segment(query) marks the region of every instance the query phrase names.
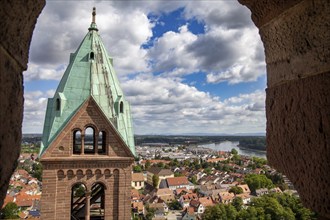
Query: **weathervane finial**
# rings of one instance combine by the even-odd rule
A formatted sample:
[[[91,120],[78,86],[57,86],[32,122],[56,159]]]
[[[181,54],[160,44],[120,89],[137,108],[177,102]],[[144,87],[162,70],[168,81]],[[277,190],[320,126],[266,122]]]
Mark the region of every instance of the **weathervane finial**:
[[[92,23],[95,23],[96,9],[97,8],[93,7],[92,18]]]

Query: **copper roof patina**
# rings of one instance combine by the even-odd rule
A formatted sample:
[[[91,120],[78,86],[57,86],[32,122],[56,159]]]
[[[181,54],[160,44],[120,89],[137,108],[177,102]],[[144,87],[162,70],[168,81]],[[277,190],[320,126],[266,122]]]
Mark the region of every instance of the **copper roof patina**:
[[[120,134],[125,143],[129,146],[131,151],[135,156],[135,151],[132,122],[130,105],[125,99],[112,63],[112,59],[108,54],[100,36],[95,21],[95,7],[93,13],[93,19],[87,34],[74,54],[70,54],[70,60],[67,68],[58,86],[53,98],[48,99],[41,146],[40,155],[42,154],[70,120],[82,104],[83,104],[91,95],[109,120],[114,126]]]

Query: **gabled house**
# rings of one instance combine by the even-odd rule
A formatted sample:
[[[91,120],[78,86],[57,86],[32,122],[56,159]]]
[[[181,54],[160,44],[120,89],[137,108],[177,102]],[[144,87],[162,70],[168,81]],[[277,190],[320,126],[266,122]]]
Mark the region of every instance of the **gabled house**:
[[[164,189],[158,189],[156,195],[158,195],[156,196],[160,198],[167,203],[171,202],[176,199],[175,198],[173,191],[167,188],[162,188]]]
[[[189,207],[191,199],[192,200],[198,200],[198,197],[196,193],[191,193],[189,194],[183,195],[179,198],[179,202],[183,208]]]
[[[165,216],[168,212],[168,207],[165,202],[161,202],[163,203],[154,203],[149,205],[149,208],[151,208],[155,209],[155,217],[161,217]]]
[[[242,188],[243,192],[243,194],[250,194],[251,192],[249,186],[246,184],[240,184],[242,185],[238,185],[236,186]]]
[[[246,193],[244,194],[239,194],[235,196],[238,197],[242,198],[243,204],[245,205],[251,202],[251,195],[250,195]]]
[[[195,214],[194,208],[192,207],[190,207],[186,209],[182,214],[182,220],[196,220],[197,218]]]
[[[210,206],[214,206],[215,204],[211,197],[201,197],[200,196],[199,201],[204,207],[205,208]]]
[[[131,192],[131,202],[139,202],[141,198],[140,197],[139,193],[136,189],[132,189]]]
[[[269,190],[266,188],[259,188],[261,189],[256,189],[255,194],[255,195],[259,197],[260,196],[264,195],[269,194]]]
[[[219,194],[220,198],[220,202],[224,204],[228,204],[232,202],[235,197],[234,193],[230,193],[227,191],[225,192],[220,192]]]
[[[179,188],[185,188],[189,190],[194,188],[194,185],[189,182],[187,177],[171,177],[166,179],[168,187],[169,188],[172,190],[175,190]]]
[[[150,167],[147,171],[147,183],[152,186],[153,184],[153,176],[156,175],[159,177],[159,182],[157,187],[155,188],[159,188],[159,185],[161,181],[166,179],[169,178],[174,177],[174,173],[169,169],[165,169],[158,167]]]
[[[132,202],[131,207],[132,205],[132,211],[134,216],[143,215],[145,214],[145,210],[143,202],[142,201],[140,202]]]
[[[194,212],[197,214],[201,214],[204,213],[205,209],[204,205],[199,202],[199,200],[191,200],[190,203],[190,207],[193,207],[194,208]]]
[[[132,180],[131,184],[133,188],[138,189],[144,188],[144,178],[143,173],[132,173]]]

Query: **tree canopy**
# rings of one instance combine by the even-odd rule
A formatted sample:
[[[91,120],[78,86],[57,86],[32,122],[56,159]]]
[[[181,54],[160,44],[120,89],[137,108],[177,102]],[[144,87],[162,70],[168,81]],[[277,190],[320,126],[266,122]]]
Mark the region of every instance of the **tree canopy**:
[[[224,205],[226,204],[220,204],[211,207],[207,207],[202,217],[203,220],[223,219],[234,220],[257,219],[269,220],[276,219],[284,219],[289,220],[300,219],[304,220],[311,219],[316,219],[315,214],[308,209],[303,206],[298,197],[293,196],[288,194],[270,194],[258,198],[254,198],[250,204],[246,209],[242,208],[242,201],[237,198],[235,198],[232,204]]]
[[[155,176],[154,174],[152,178],[153,186],[154,187],[156,187],[154,188],[158,187],[159,181],[159,176],[155,174]]]
[[[256,189],[265,188],[273,188],[274,186],[272,181],[264,175],[263,174],[259,175],[255,174],[248,174],[245,178],[244,180],[249,187],[251,191],[255,192]]]
[[[12,202],[8,202],[10,203],[7,203],[5,207],[1,210],[0,218],[7,219],[15,219],[19,218],[18,216],[18,212],[19,210],[17,204]]]
[[[237,186],[234,186],[230,188],[229,191],[230,192],[236,194],[234,195],[239,194],[243,193],[243,189],[242,188]]]

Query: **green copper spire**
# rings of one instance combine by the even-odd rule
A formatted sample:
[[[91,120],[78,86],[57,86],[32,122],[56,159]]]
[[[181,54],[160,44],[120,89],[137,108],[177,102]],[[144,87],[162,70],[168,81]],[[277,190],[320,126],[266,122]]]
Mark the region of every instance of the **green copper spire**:
[[[58,86],[53,98],[49,98],[48,101],[45,119],[40,154],[41,155],[69,121],[79,108],[91,95],[108,119],[114,126],[120,134],[125,143],[127,144],[135,156],[135,151],[130,105],[126,100],[122,91],[116,74],[113,67],[112,59],[107,53],[100,36],[95,21],[96,12],[93,7],[92,21],[87,34],[81,43],[76,52],[70,55],[70,61],[66,70]]]

